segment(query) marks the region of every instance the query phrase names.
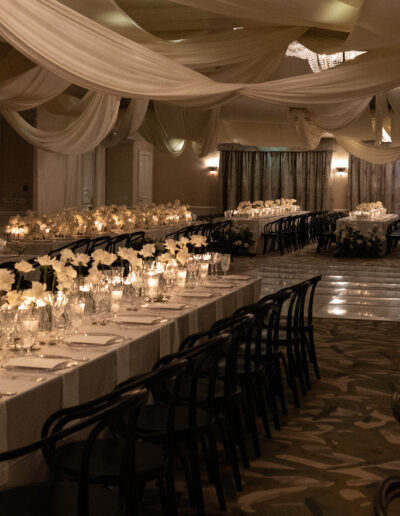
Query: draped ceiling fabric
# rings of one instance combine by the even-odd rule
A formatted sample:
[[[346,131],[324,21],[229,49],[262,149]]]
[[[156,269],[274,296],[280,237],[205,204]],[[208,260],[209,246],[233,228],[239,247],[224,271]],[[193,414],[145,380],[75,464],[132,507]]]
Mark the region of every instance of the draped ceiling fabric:
[[[296,137],[298,146],[308,149],[315,148],[324,132],[328,131],[356,155],[376,163],[391,161],[400,157],[400,69],[397,64],[400,47],[400,34],[397,28],[400,6],[397,0],[271,0],[161,0],[161,9],[136,9],[134,0],[20,0],[2,0],[0,15],[0,36],[14,49],[0,55],[0,111],[19,133],[34,145],[50,151],[79,154],[94,149],[102,140],[105,146],[114,145],[138,130],[158,147],[176,154],[190,141],[199,155],[204,155],[223,138],[243,142],[251,136],[266,147],[271,122],[224,118],[225,106],[245,98],[254,106],[273,105],[288,110],[287,127]],[[288,44],[297,39],[318,52],[341,52],[347,50],[367,50],[364,54],[333,69],[272,80],[281,67]],[[58,111],[62,117],[70,108],[62,93],[73,83],[89,92],[73,109],[73,120],[53,134],[28,125],[17,112],[43,105],[51,112]],[[380,146],[383,126],[391,133],[394,144],[389,148]],[[166,37],[174,13],[178,13],[181,26]],[[373,127],[366,113],[374,96],[376,113]],[[362,139],[372,128],[377,146],[363,143]],[[131,99],[127,109],[118,111],[121,98]]]
[[[289,152],[239,151],[225,151],[221,151],[220,173],[220,204],[224,210],[235,208],[240,201],[251,201],[284,198],[296,198],[299,205],[304,209],[313,211],[331,208],[332,194],[332,184],[331,167],[332,151]]]
[[[373,202],[381,200],[389,213],[398,213],[400,210],[400,161],[396,161],[383,165],[376,165],[350,155],[348,173],[348,199],[349,209],[354,209],[360,202]]]

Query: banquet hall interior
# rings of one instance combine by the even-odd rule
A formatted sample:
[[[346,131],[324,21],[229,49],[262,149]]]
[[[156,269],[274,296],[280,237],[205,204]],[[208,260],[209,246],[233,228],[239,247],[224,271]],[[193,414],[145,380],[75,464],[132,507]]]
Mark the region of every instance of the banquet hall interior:
[[[400,349],[400,66],[400,4],[393,0],[42,0],[0,0],[0,514],[41,516],[182,515],[354,516],[400,514]]]

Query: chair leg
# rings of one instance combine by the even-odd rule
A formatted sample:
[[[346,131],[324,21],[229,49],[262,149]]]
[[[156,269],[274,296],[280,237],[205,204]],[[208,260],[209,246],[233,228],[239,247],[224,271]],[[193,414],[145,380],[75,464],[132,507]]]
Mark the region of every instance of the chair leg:
[[[254,398],[251,379],[246,380],[245,390],[246,404],[247,420],[252,437],[255,456],[260,457],[261,455],[261,451],[258,436],[256,421],[256,416],[254,406]]]
[[[274,378],[276,379],[276,383],[278,395],[280,402],[281,408],[284,415],[288,415],[287,410],[286,402],[284,394],[282,379],[282,375],[280,365],[280,359],[284,361],[284,356],[280,354],[273,360]],[[284,368],[286,365],[284,362]]]
[[[248,455],[244,437],[244,430],[242,422],[239,399],[238,402],[233,401],[232,411],[233,415],[234,427],[236,431],[237,440],[239,447],[241,455],[242,460],[244,467],[248,468],[250,467]]]
[[[255,379],[255,398],[257,406],[258,411],[261,416],[263,423],[265,432],[267,437],[271,439],[271,433],[267,414],[266,409],[266,400],[264,394],[264,390],[263,379],[257,375]]]
[[[318,380],[320,380],[320,375],[318,363],[316,354],[314,338],[313,330],[312,326],[309,331],[309,336],[307,340],[307,348],[310,362],[313,364],[315,375]]]
[[[212,462],[213,468],[213,473],[214,483],[218,499],[219,505],[222,512],[227,510],[220,474],[219,465],[217,457],[217,451],[215,435],[215,428],[210,428],[208,432],[208,441],[209,443],[210,455],[215,458]]]
[[[190,441],[190,450],[191,470],[191,474],[193,490],[197,514],[199,516],[205,516],[204,503],[203,498],[201,478],[199,458],[198,449],[198,445],[197,441],[196,436],[191,436]]]

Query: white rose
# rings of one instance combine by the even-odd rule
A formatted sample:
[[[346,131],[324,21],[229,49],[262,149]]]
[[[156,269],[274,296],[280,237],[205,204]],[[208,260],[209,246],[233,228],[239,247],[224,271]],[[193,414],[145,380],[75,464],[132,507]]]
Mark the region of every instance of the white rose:
[[[48,255],[43,255],[45,256],[37,257],[35,260],[40,266],[45,267],[52,266],[54,259],[50,258],[50,256]]]
[[[82,253],[77,253],[72,261],[72,264],[76,266],[87,266],[87,265],[90,260],[90,256],[86,254]]]
[[[187,249],[188,248],[184,248],[179,251],[176,257],[177,261],[182,265],[186,265],[187,262],[189,258],[189,253]]]
[[[92,253],[92,257],[94,261],[109,266],[111,266],[117,258],[117,256],[102,249],[98,249]]]
[[[14,268],[19,272],[23,274],[28,273],[34,271],[34,269],[30,263],[24,260],[21,261],[14,264]]]
[[[171,253],[175,253],[178,248],[178,242],[175,240],[170,238],[165,241],[165,248]]]
[[[196,247],[200,247],[206,244],[207,243],[207,239],[205,236],[201,235],[192,235],[190,239],[190,243]]]
[[[15,308],[19,306],[21,304],[23,296],[22,297],[22,292],[18,292],[14,290],[12,290],[7,293],[5,297],[8,304],[11,308]]]
[[[65,248],[67,249],[63,249],[60,253],[60,260],[64,262],[70,260],[72,261],[75,257],[75,255],[71,249]]]
[[[153,244],[145,244],[139,252],[140,255],[144,258],[152,258],[155,252],[155,245]]]
[[[6,269],[0,269],[0,291],[9,292],[15,280],[15,278],[14,273]]]

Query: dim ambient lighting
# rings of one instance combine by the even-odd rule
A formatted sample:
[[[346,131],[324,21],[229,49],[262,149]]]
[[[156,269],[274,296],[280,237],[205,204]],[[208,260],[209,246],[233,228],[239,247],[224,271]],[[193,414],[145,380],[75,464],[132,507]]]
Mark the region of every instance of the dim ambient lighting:
[[[210,166],[212,167],[208,167],[208,174],[212,176],[217,176],[218,174],[218,168],[214,166]]]
[[[336,167],[336,173],[337,175],[342,177],[346,175],[347,171],[346,167]]]

